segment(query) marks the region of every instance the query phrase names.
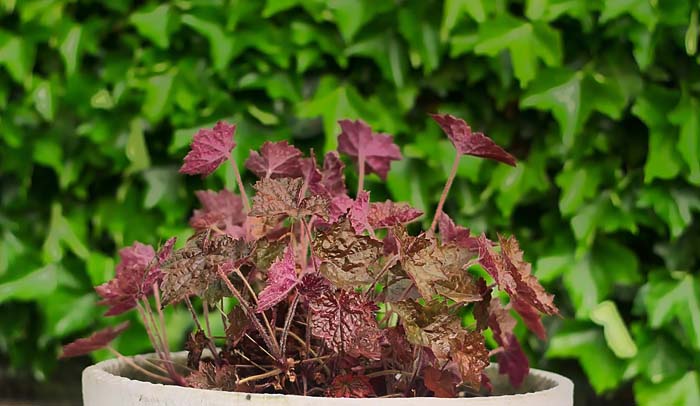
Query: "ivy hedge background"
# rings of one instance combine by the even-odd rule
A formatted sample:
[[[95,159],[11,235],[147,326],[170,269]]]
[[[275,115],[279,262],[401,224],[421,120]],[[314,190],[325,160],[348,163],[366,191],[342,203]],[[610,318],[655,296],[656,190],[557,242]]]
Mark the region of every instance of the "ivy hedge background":
[[[700,223],[700,67],[697,0],[326,0],[173,0],[161,2],[126,0],[1,0],[0,11],[0,379],[55,380],[65,366],[55,360],[60,345],[105,323],[92,286],[112,277],[117,249],[136,240],[155,244],[171,235],[188,236],[187,219],[195,203],[192,190],[233,184],[232,170],[226,166],[206,180],[179,176],[176,171],[195,130],[223,118],[238,122],[239,163],[265,140],[287,139],[320,152],[335,145],[337,118],[363,118],[377,130],[394,134],[407,160],[393,165],[387,185],[369,177],[374,200],[389,195],[432,213],[451,162],[451,146],[425,113],[437,111],[458,114],[505,146],[521,160],[515,169],[465,157],[445,210],[476,232],[515,232],[544,284],[555,293],[564,317],[546,319],[550,341],[543,344],[520,330],[533,365],[563,373],[575,380],[577,404],[700,405]],[[147,351],[148,341],[137,325],[117,342],[125,354]],[[172,346],[180,346],[190,318],[183,312],[167,313]]]

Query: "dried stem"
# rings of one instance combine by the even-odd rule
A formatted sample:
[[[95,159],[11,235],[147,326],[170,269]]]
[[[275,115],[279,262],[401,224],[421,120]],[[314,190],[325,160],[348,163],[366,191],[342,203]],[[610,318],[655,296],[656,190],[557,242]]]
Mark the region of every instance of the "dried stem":
[[[174,382],[173,380],[167,377],[159,375],[145,369],[137,364],[130,358],[123,355],[111,346],[105,347],[114,355],[119,359],[124,361],[131,367],[152,379],[156,380],[163,383],[169,384],[173,384]]]
[[[269,350],[277,356],[276,359],[279,359],[279,349],[275,340],[274,339],[274,335],[270,336],[269,332],[263,327],[254,312],[238,290],[231,282],[226,274],[219,268],[217,271],[220,277],[224,282],[228,289],[239,302],[246,315],[251,321],[254,327],[262,337]]]
[[[291,323],[296,313],[296,309],[299,302],[299,295],[297,294],[294,298],[289,308],[280,340],[281,354],[283,358],[286,358],[286,349],[287,339],[291,325]]]
[[[198,330],[203,330],[201,325],[198,319],[198,317],[188,296],[184,299],[186,305]]]
[[[429,232],[430,234],[434,233],[438,221],[441,216],[444,204],[446,200],[448,194],[456,175],[461,157],[461,154],[457,151],[454,159],[452,168],[445,185],[440,198]]]
[[[163,343],[163,350],[166,357],[166,360],[170,361],[171,360],[170,356],[169,345],[165,323],[164,315],[162,310],[160,292],[157,283],[153,283],[153,288],[154,296],[156,304],[156,308],[158,313],[158,320],[160,324],[161,336]],[[150,311],[150,305],[146,303],[148,311]],[[170,367],[172,370],[172,365]],[[174,374],[174,369],[172,371]]]
[[[145,329],[153,347],[157,354],[160,359],[165,359],[162,350],[162,342],[159,334],[157,334],[148,317],[140,301],[137,300],[136,303],[138,312],[142,320]]]
[[[282,370],[278,368],[258,375],[256,375],[250,376],[245,378],[238,381],[237,380],[237,384],[241,385],[246,383],[271,377],[273,377],[282,373]]]
[[[206,328],[207,335],[210,337],[212,336],[212,332],[210,323],[209,318],[209,311],[208,304],[206,300],[204,300],[203,303],[203,311],[205,320]]]
[[[390,375],[405,375],[409,376],[412,375],[412,372],[398,370],[390,369],[388,370],[382,370],[370,373],[365,375],[366,376],[371,379],[371,378]]]
[[[246,212],[250,212],[250,204],[245,188],[243,184],[240,172],[235,161],[233,157],[233,151],[229,158],[229,160],[233,168],[237,183],[240,193],[243,198],[243,202],[246,210]]]

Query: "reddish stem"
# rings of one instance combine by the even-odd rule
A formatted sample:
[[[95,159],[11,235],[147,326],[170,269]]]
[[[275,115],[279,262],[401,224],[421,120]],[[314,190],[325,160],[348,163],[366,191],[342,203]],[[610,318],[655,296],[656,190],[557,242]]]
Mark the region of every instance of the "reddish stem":
[[[429,234],[433,234],[434,232],[438,221],[441,216],[444,204],[446,200],[448,194],[456,175],[461,157],[461,153],[456,152],[455,158],[449,175],[446,183],[443,190],[430,228]]]
[[[358,184],[356,196],[364,189],[365,167],[365,158],[363,153],[362,148],[359,148],[358,161],[358,169],[359,173],[358,180]]]
[[[230,154],[229,160],[233,168],[240,194],[241,194],[246,211],[246,212],[250,212],[250,203],[244,186],[242,180],[240,172],[235,161],[233,157],[233,153]]]

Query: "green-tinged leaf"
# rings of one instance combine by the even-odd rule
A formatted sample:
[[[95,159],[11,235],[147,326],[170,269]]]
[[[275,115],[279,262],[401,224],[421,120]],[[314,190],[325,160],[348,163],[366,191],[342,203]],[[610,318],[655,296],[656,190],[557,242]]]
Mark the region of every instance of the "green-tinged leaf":
[[[675,238],[679,237],[691,223],[693,219],[692,212],[700,210],[700,195],[695,190],[683,189],[674,189],[666,190],[659,187],[647,187],[641,191],[637,203],[640,208],[651,208],[668,226],[672,237]]]
[[[86,259],[90,252],[79,236],[74,227],[68,219],[64,217],[62,207],[60,203],[54,202],[51,207],[51,217],[46,236],[42,249],[44,261],[49,263],[58,262],[63,258],[64,251],[64,247],[68,248],[74,254],[82,259]]]
[[[686,93],[674,111],[670,113],[669,120],[680,127],[680,133],[677,147],[680,154],[684,159],[690,170],[687,180],[695,185],[700,185],[700,102],[697,98],[689,97]]]
[[[132,14],[129,19],[141,35],[150,40],[160,48],[168,48],[170,43],[169,39],[171,33],[175,27],[176,18],[169,4],[162,4],[156,7],[148,6],[142,8]]]
[[[15,259],[16,258],[24,253],[26,249],[22,241],[17,238],[17,236],[8,230],[5,230],[0,237],[0,252],[4,253],[0,257],[0,281],[8,271],[8,269]]]
[[[486,18],[486,9],[483,3],[483,0],[445,0],[443,7],[443,14],[440,32],[440,39],[444,42],[448,40],[451,32],[457,25],[459,21],[463,16],[468,15],[480,24],[484,22]]]
[[[18,83],[24,83],[30,77],[33,67],[35,59],[35,48],[29,41],[29,39],[10,35],[0,31],[0,64],[4,65],[11,77]]]
[[[659,405],[678,406],[683,406],[696,405],[700,404],[700,378],[697,371],[689,371],[679,378],[672,378],[658,384],[652,384],[642,381],[637,381],[634,386],[635,396],[640,406],[655,406]]]
[[[637,353],[637,348],[614,302],[608,300],[600,303],[590,312],[590,317],[593,322],[599,325],[603,326],[605,339],[608,346],[618,358],[633,358]]]
[[[696,54],[698,47],[698,37],[700,34],[699,30],[698,17],[698,10],[697,8],[692,11],[689,24],[685,36],[685,43],[686,53],[691,56]]]
[[[661,279],[649,281],[648,290],[645,297],[645,302],[651,327],[658,328],[675,318],[679,321],[689,342],[696,350],[700,349],[700,292],[699,281],[690,275],[686,275],[678,281]]]
[[[0,282],[0,303],[12,300],[31,301],[48,295],[56,289],[58,279],[56,265],[51,264],[42,268],[32,271],[21,277],[10,281]]]
[[[42,297],[39,301],[41,308],[46,321],[46,329],[44,332],[48,339],[52,337],[63,337],[76,332],[83,330],[92,324],[94,317],[101,311],[97,304],[97,295],[93,293],[85,294],[81,296],[77,296],[72,292],[60,289],[47,296]]]
[[[160,121],[164,115],[168,113],[172,105],[173,88],[176,75],[176,70],[172,69],[165,73],[150,77],[147,82],[145,89],[146,95],[143,105],[143,112],[147,119],[153,123]]]
[[[576,163],[570,161],[565,164],[563,171],[560,171],[555,181],[562,191],[559,202],[559,208],[563,216],[570,216],[578,211],[587,200],[596,196],[598,192],[599,186],[602,180],[601,167],[592,165]]]
[[[157,205],[164,199],[173,202],[177,201],[177,195],[179,183],[179,175],[176,167],[154,167],[144,171],[143,175],[147,185],[146,192],[144,199],[144,208],[149,209]]]
[[[412,66],[417,67],[422,66],[424,74],[428,74],[439,67],[442,48],[439,38],[438,27],[438,21],[430,17],[429,11],[429,7],[425,7],[427,3],[413,3],[420,6],[404,7],[399,10],[398,23],[399,31],[409,44],[410,48],[409,57]]]
[[[47,121],[53,121],[55,116],[56,106],[56,101],[52,83],[49,81],[43,80],[38,82],[33,91],[32,96],[34,103],[36,109],[43,118]]]
[[[147,145],[146,144],[142,120],[137,119],[131,120],[129,134],[126,146],[125,153],[131,164],[128,170],[131,173],[140,171],[150,167],[150,157]]]
[[[190,14],[182,16],[181,21],[208,39],[210,47],[210,52],[215,70],[222,70],[227,67],[234,54],[234,36],[228,35],[220,25],[215,22],[203,19],[193,15]]]
[[[581,94],[581,80],[582,74],[562,69],[557,69],[544,72],[530,87],[520,102],[520,106],[524,108],[534,108],[551,111],[559,124],[564,146],[568,148],[573,146],[575,139],[575,135],[585,119],[585,110],[582,105]]]
[[[330,0],[327,5],[331,12],[341,34],[346,43],[350,43],[360,29],[378,14],[393,7],[390,0]]]
[[[636,340],[639,344],[639,350],[636,357],[631,360],[626,372],[626,376],[633,376],[642,375],[653,384],[657,384],[674,376],[678,376],[687,371],[693,361],[691,356],[685,351],[680,343],[666,334],[644,328],[637,328],[638,332],[634,334]]]
[[[537,58],[541,59],[548,65],[554,65],[559,64],[562,56],[561,46],[561,39],[558,32],[543,24],[534,24],[506,15],[497,18],[479,26],[478,42],[474,49],[476,54],[494,56],[506,49],[509,50],[515,76],[519,79],[521,87],[525,88],[535,78],[537,71]]]
[[[591,384],[597,393],[601,393],[616,387],[622,379],[624,370],[624,363],[613,354],[608,348],[600,328],[586,323],[565,322],[563,328],[555,333],[550,340],[546,356],[550,358],[577,358],[587,375]]]
[[[625,0],[604,0],[603,3],[602,13],[600,17],[600,22],[603,23],[607,22],[624,14],[629,14],[635,18],[638,21],[646,25],[649,31],[654,31],[658,18],[654,9],[651,1]]]
[[[80,64],[80,60],[83,50],[83,28],[79,25],[75,25],[70,28],[60,40],[59,50],[64,62],[67,75],[70,76],[74,74],[79,68]]]

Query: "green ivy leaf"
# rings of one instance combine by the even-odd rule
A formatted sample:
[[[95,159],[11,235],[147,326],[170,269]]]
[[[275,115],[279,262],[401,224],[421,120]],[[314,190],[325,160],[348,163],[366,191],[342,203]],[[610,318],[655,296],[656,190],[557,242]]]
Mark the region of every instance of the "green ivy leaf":
[[[486,8],[484,4],[484,0],[445,0],[443,7],[443,17],[440,30],[440,39],[444,42],[448,40],[451,32],[457,25],[459,21],[464,15],[468,15],[481,25],[486,19]]]
[[[676,238],[680,236],[691,223],[693,219],[692,211],[700,210],[700,196],[694,191],[682,189],[673,189],[667,190],[660,187],[647,187],[641,191],[637,203],[640,208],[652,208],[656,214],[664,220],[669,227],[672,238]]]
[[[635,396],[640,406],[655,406],[659,405],[680,406],[696,405],[700,404],[700,377],[697,371],[688,371],[682,377],[668,380],[658,384],[649,384],[643,381],[636,381],[634,385]]]
[[[693,348],[697,350],[700,349],[700,292],[699,281],[689,274],[677,281],[660,279],[650,281],[648,285],[648,291],[645,297],[645,303],[649,318],[651,328],[659,328],[675,317],[680,323]]]
[[[69,29],[68,29],[60,40],[59,50],[64,62],[67,76],[72,76],[79,68],[80,60],[83,50],[83,28],[79,25],[74,25]]]
[[[684,159],[690,170],[690,172],[687,177],[688,181],[695,185],[700,185],[700,101],[696,98],[684,94],[676,109],[670,114],[669,118],[673,124],[680,126],[680,133],[677,147],[680,154]]]
[[[601,181],[602,181],[601,166],[578,163],[571,161],[565,162],[564,169],[556,176],[556,182],[562,191],[559,201],[559,208],[563,216],[570,216],[578,211],[581,206],[589,199],[593,198],[598,194]]]
[[[4,65],[11,77],[20,84],[25,82],[31,75],[35,59],[35,47],[27,39],[20,37],[11,35],[0,31],[0,64]]]
[[[546,356],[550,358],[576,358],[582,366],[596,393],[601,393],[616,387],[622,379],[624,370],[624,363],[616,357],[608,348],[600,328],[589,324],[565,321],[562,329],[556,332],[550,341]]]
[[[478,42],[474,49],[475,53],[481,55],[495,56],[502,51],[507,49],[510,53],[515,76],[519,79],[521,87],[525,88],[535,77],[537,72],[537,58],[542,59],[547,65],[555,66],[561,63],[562,53],[561,39],[558,31],[554,30],[545,24],[533,24],[507,15],[503,15],[479,26]]]
[[[340,32],[346,43],[350,43],[359,30],[366,24],[372,20],[376,15],[392,8],[393,6],[392,2],[388,0],[330,0],[327,5],[332,14]]]
[[[595,323],[602,326],[604,330],[604,335],[607,345],[618,358],[633,358],[637,353],[637,347],[630,334],[614,302],[608,300],[598,304],[590,313],[591,320]]]
[[[46,80],[42,80],[37,83],[32,93],[32,96],[35,107],[43,119],[50,122],[54,120],[56,108],[56,101],[52,83]]]
[[[131,164],[127,171],[129,173],[139,172],[150,167],[150,157],[147,145],[146,144],[142,120],[137,119],[133,119],[130,124],[130,128],[126,146],[125,153]]]
[[[214,68],[220,71],[227,67],[234,55],[234,37],[227,34],[219,24],[190,14],[182,16],[181,21],[208,39],[210,47],[210,52],[212,59]]]
[[[142,109],[145,116],[150,122],[155,123],[161,120],[169,111],[172,106],[175,79],[177,74],[177,69],[171,69],[164,73],[159,75],[151,76],[148,80],[145,87],[146,94]]]
[[[60,261],[63,257],[63,247],[67,247],[77,256],[82,259],[86,259],[90,252],[76,231],[76,227],[63,215],[62,205],[56,202],[51,205],[51,218],[45,240],[43,246],[43,257],[45,262],[51,263]]]
[[[162,4],[157,6],[152,5],[144,7],[135,12],[129,17],[129,21],[133,24],[141,35],[150,40],[160,48],[168,48],[170,43],[169,39],[171,34],[176,28],[177,19],[169,4]]]
[[[56,288],[58,279],[57,274],[56,265],[50,264],[39,269],[32,271],[17,279],[0,283],[0,304],[10,300],[31,301],[51,294]]]

